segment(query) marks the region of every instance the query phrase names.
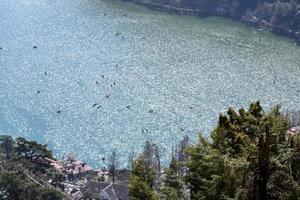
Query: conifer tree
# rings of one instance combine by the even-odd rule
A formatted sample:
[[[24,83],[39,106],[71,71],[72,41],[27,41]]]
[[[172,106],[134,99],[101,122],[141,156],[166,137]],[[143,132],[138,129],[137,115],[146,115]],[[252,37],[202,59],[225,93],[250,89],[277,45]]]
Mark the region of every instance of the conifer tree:
[[[281,115],[280,110],[278,106],[269,112],[265,114],[259,102],[250,105],[249,110],[241,109],[237,112],[231,108],[228,110],[227,115],[220,115],[218,124],[211,136],[211,140],[200,136],[200,140],[198,144],[191,147],[188,149],[189,161],[187,165],[189,172],[185,179],[188,186],[191,192],[191,199],[240,199],[245,200],[256,199],[260,200],[277,199],[296,199],[300,196],[299,189],[299,146],[296,146],[286,139],[286,130],[290,127],[289,120]]]
[[[153,188],[155,176],[155,173],[152,167],[148,163],[143,156],[141,156],[135,160],[132,165],[132,168],[128,184],[129,190],[129,194],[132,200],[157,200],[158,198],[156,193]]]
[[[179,173],[180,171],[180,167],[177,160],[176,160],[173,156],[169,167],[166,171],[165,175],[166,175],[164,182],[164,186],[162,191],[166,199],[167,200],[179,200],[183,198],[183,192],[182,194],[183,187],[182,183],[180,179]]]
[[[10,159],[12,156],[14,147],[14,143],[15,143],[12,137],[7,135],[0,135],[0,153],[3,152],[5,160],[6,159]]]

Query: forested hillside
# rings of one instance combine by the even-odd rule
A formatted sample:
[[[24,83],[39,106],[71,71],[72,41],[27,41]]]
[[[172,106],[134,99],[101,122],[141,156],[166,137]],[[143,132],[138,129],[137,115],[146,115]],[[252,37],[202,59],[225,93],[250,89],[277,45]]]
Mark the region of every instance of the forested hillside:
[[[294,38],[300,43],[300,0],[131,0],[134,2],[145,5],[148,7],[164,10],[171,12],[176,12],[182,14],[191,14],[208,16],[212,15],[229,17],[240,20],[248,24],[266,28],[274,32]]]

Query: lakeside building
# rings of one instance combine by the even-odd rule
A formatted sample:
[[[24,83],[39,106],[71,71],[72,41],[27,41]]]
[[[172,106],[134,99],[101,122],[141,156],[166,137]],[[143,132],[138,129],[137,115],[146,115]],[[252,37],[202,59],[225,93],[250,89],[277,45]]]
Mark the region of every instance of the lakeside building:
[[[293,127],[287,130],[287,132],[286,132],[288,137],[292,137],[298,134],[300,134],[300,126],[297,126]]]
[[[127,185],[121,184],[117,184],[101,182],[93,181],[88,181],[86,185],[87,186],[82,187],[81,190],[83,194],[88,194],[86,193],[94,194],[101,200],[129,200],[129,194]]]

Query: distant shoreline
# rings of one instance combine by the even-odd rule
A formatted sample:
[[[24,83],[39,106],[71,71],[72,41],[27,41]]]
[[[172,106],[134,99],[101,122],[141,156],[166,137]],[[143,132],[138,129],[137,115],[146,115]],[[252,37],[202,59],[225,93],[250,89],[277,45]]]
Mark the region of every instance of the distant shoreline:
[[[219,11],[217,10],[212,12],[202,9],[196,8],[180,7],[169,4],[163,3],[158,3],[152,2],[152,0],[148,1],[138,0],[123,0],[124,2],[128,2],[143,6],[149,9],[180,15],[189,15],[205,17],[214,16],[223,17],[236,20],[250,26],[267,30],[275,34],[289,38],[294,39],[297,44],[300,45],[300,30],[296,31],[282,27],[281,25],[275,26],[269,23],[265,20],[261,19],[257,17],[253,14],[248,13],[242,14],[238,16],[231,16],[224,11]]]

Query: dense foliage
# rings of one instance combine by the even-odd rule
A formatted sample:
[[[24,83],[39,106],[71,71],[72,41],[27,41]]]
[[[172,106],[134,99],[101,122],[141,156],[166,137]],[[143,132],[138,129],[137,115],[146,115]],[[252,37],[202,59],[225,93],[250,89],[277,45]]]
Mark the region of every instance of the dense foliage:
[[[251,104],[249,111],[241,109],[237,112],[232,109],[228,109],[227,116],[222,115],[220,116],[218,125],[211,135],[211,142],[201,136],[199,144],[190,148],[188,152],[191,158],[188,163],[189,171],[186,180],[191,190],[191,195],[192,199],[277,199],[298,199],[300,195],[300,190],[298,177],[294,175],[299,173],[300,168],[295,167],[299,165],[299,159],[294,156],[300,153],[297,147],[286,140],[286,131],[289,126],[289,121],[280,114],[278,107],[266,114],[262,111],[262,108],[259,103]]]
[[[47,188],[43,188],[28,179],[23,173],[15,171],[9,170],[10,171],[4,170],[6,171],[0,171],[0,199],[15,200],[57,200],[62,199],[62,195],[54,190]]]
[[[182,187],[183,189],[183,183],[181,179],[180,178],[179,172],[180,170],[179,162],[174,158],[171,159],[170,165],[168,169],[166,169],[166,176],[164,182],[164,186],[162,192],[165,199],[169,199],[178,200],[182,199],[184,195],[183,194]]]
[[[63,198],[62,194],[53,189],[54,187],[58,186],[58,182],[64,179],[61,175],[54,171],[50,165],[48,158],[52,158],[52,153],[48,150],[46,145],[39,144],[34,141],[28,141],[23,138],[18,138],[15,140],[10,136],[2,135],[0,138],[0,199],[9,200],[58,200]],[[52,185],[48,185],[47,181],[52,178]]]
[[[300,199],[300,150],[299,135],[288,137],[286,131],[290,126],[290,120],[281,114],[278,107],[276,107],[266,114],[258,101],[250,105],[249,110],[241,109],[236,111],[230,107],[226,115],[221,114],[217,125],[209,139],[199,135],[199,144],[191,145],[187,148],[187,159],[180,160],[173,157],[170,166],[166,171],[162,188],[162,199],[183,199],[188,198],[194,200],[227,200],[231,199],[248,200],[252,200],[256,199],[261,200],[295,200]],[[135,168],[132,173],[139,177],[143,177],[144,175],[141,169],[137,175]],[[130,191],[134,192],[134,186],[132,186]],[[178,173],[183,170],[184,174]],[[140,182],[144,182],[141,178]]]
[[[157,200],[158,198],[155,192],[153,187],[154,185],[155,173],[152,167],[148,165],[147,164],[146,159],[141,156],[137,160],[136,159],[132,165],[132,170],[129,179],[129,186],[128,184],[129,189],[129,193],[132,199],[133,200]]]

